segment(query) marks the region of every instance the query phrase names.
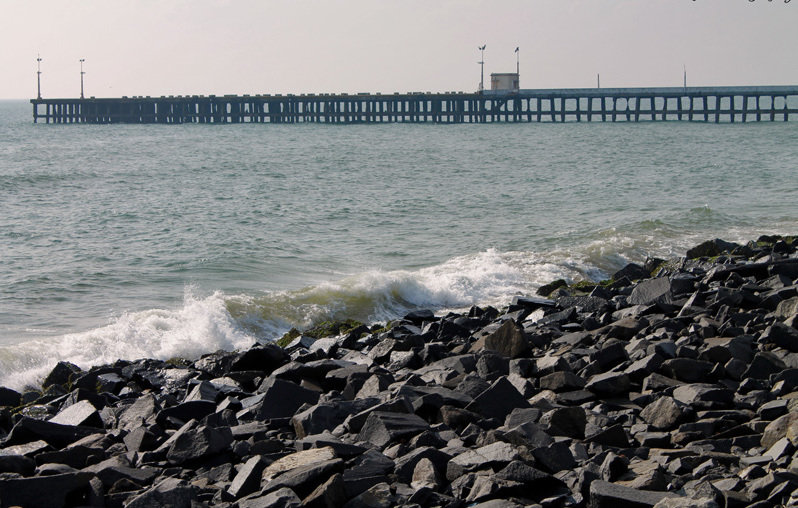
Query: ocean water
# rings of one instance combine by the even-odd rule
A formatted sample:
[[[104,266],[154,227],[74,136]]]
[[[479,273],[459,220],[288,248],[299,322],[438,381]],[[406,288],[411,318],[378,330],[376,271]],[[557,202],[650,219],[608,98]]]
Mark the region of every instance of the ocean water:
[[[331,126],[327,125],[33,125],[30,105],[22,101],[0,101],[0,384],[19,389],[38,380],[60,359],[86,367],[118,359],[192,357],[220,349],[230,350],[278,338],[291,327],[304,328],[327,318],[353,318],[374,323],[394,318],[418,307],[442,312],[477,305],[504,305],[516,294],[530,294],[552,279],[602,279],[629,262],[643,262],[647,256],[677,256],[703,240],[716,237],[743,242],[764,234],[798,234],[798,127],[797,123],[702,124],[698,123],[426,125]]]

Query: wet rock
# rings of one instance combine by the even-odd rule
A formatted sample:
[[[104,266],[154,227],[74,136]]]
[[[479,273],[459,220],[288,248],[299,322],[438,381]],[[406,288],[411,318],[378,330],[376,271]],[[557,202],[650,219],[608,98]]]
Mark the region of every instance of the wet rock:
[[[69,362],[63,361],[59,361],[56,365],[45,378],[42,384],[42,388],[46,388],[52,385],[66,385],[69,381],[72,375],[82,372],[79,367]]]

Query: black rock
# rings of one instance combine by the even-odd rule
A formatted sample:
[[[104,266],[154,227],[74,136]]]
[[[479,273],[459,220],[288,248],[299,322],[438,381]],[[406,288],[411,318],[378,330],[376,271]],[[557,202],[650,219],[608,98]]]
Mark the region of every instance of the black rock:
[[[503,376],[494,381],[489,388],[476,397],[465,409],[475,412],[482,415],[487,418],[496,418],[503,421],[512,410],[518,408],[525,408],[529,407],[529,403],[507,379]]]
[[[256,418],[260,420],[290,417],[304,404],[317,404],[320,393],[302,387],[294,383],[271,377],[267,377],[258,389],[263,394],[262,398],[259,402]]]
[[[263,345],[251,348],[238,355],[238,357],[230,364],[230,371],[261,371],[267,375],[290,360],[284,349],[271,343]]]
[[[660,366],[659,371],[665,375],[683,382],[692,383],[706,381],[713,368],[713,364],[705,361],[688,358],[673,358],[664,361]]]
[[[557,392],[576,390],[584,388],[585,384],[586,384],[584,379],[569,371],[561,371],[559,372],[555,372],[542,377],[539,381],[540,388],[550,390]]]
[[[496,351],[506,357],[511,358],[517,358],[523,356],[530,349],[530,343],[521,327],[511,320],[507,320],[495,331],[485,338],[485,347],[490,350]]]
[[[11,432],[5,441],[3,445],[22,444],[38,440],[42,440],[57,448],[61,448],[76,441],[99,431],[95,428],[79,426],[65,425],[35,419],[28,417],[22,417],[11,430]]]
[[[630,445],[628,437],[625,430],[621,424],[616,424],[609,427],[601,429],[597,432],[586,437],[587,442],[600,444],[617,448],[628,448]]]
[[[189,461],[205,457],[227,450],[233,440],[231,431],[228,427],[216,428],[202,426],[180,434],[171,445],[166,455],[167,460],[172,464],[182,464]]]
[[[285,487],[289,488],[297,494],[302,497],[306,496],[313,492],[317,487],[330,478],[333,474],[343,472],[344,466],[344,462],[340,459],[331,459],[298,467],[285,472],[263,485],[262,492],[268,492],[280,489]]]
[[[32,476],[36,467],[36,462],[32,459],[28,457],[20,455],[0,455],[0,473],[15,473],[24,476]]]
[[[50,422],[63,425],[96,427],[103,428],[103,422],[99,414],[93,404],[86,400],[84,400],[69,406],[50,419]]]
[[[350,463],[344,471],[343,476],[344,487],[347,498],[352,498],[380,483],[385,481],[386,477],[394,468],[394,461],[379,452],[375,450],[369,450]]]
[[[370,443],[379,448],[381,448],[394,441],[401,438],[407,438],[429,429],[429,424],[415,414],[394,413],[379,411],[373,411],[368,417],[357,437],[358,441],[365,441]]]
[[[652,507],[660,501],[666,498],[677,497],[675,493],[650,491],[629,488],[617,484],[595,479],[590,485],[590,508],[639,508]]]
[[[239,498],[252,493],[260,489],[261,480],[261,476],[266,466],[260,456],[254,456],[241,466],[227,491],[233,498]]]
[[[719,239],[706,241],[690,249],[686,253],[686,257],[692,259],[702,257],[713,257],[725,253],[730,253],[735,249],[740,247],[740,245],[735,243],[729,242]]]
[[[589,378],[585,386],[585,389],[599,395],[606,396],[613,396],[628,393],[630,386],[630,380],[627,374],[620,372],[609,372],[602,374],[598,374]]]
[[[438,471],[445,471],[448,461],[452,458],[449,454],[431,447],[427,446],[418,448],[400,457],[395,460],[394,471],[400,481],[408,484],[412,481],[413,472],[416,466],[422,459],[426,459],[432,462],[432,463]]]
[[[651,277],[651,273],[642,266],[634,263],[629,263],[623,268],[619,270],[612,275],[612,280],[619,280],[623,278],[627,278],[630,280],[646,279]]]
[[[411,312],[405,315],[404,319],[411,322],[417,326],[421,326],[424,321],[431,321],[435,320],[434,314],[431,310],[425,309],[418,309]]]
[[[531,451],[536,464],[545,470],[554,473],[574,468],[576,464],[575,460],[567,442],[561,441],[546,446],[537,448]]]
[[[632,305],[669,304],[673,303],[673,298],[671,286],[671,281],[665,277],[658,277],[658,278],[646,280],[641,282],[635,286],[628,298],[628,303]]]
[[[9,388],[4,387],[0,387],[0,406],[5,406],[16,407],[20,405],[21,399],[21,394],[18,392]]]
[[[192,500],[196,499],[198,492],[198,488],[189,484],[184,481],[177,478],[166,478],[147,490],[133,498],[130,502],[125,505],[125,508],[147,508],[157,506],[168,506],[171,508],[191,508],[192,504]]]
[[[79,367],[69,362],[61,361],[56,364],[56,365],[46,377],[42,383],[42,388],[46,388],[52,385],[66,385],[69,381],[71,375],[82,372]]]

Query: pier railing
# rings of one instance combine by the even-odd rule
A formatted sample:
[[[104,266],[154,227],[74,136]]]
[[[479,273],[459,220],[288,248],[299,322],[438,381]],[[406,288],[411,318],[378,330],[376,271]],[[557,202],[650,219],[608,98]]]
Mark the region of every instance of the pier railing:
[[[449,92],[437,93],[273,95],[179,96],[67,99],[32,99],[34,123],[151,123],[172,124],[195,123],[318,123],[345,124],[396,123],[485,123],[598,121],[607,122],[671,121],[714,122],[790,121],[798,116],[798,86],[764,86],[757,87],[596,88],[592,89],[532,89],[516,91],[484,91],[480,93]]]

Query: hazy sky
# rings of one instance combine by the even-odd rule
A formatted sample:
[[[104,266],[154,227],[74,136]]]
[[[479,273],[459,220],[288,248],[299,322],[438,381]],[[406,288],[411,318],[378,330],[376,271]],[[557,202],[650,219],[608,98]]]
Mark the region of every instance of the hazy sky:
[[[36,56],[41,53],[43,97],[78,97],[80,90],[80,58],[84,58],[86,96],[349,92],[474,91],[479,83],[479,45],[485,44],[485,74],[515,71],[515,48],[520,46],[521,88],[593,87],[600,72],[602,87],[639,86],[680,86],[686,64],[689,85],[798,85],[798,0],[394,0],[0,0],[0,98],[33,98],[36,93]]]

